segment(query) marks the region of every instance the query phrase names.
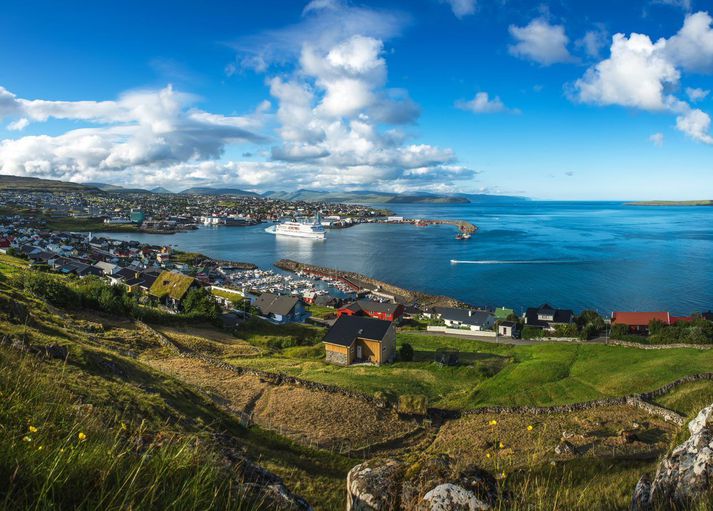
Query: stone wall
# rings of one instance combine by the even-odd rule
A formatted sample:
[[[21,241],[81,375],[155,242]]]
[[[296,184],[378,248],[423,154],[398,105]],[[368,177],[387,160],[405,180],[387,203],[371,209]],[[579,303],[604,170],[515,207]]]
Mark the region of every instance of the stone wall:
[[[713,373],[700,373],[683,377],[652,391],[620,397],[607,398],[563,405],[545,407],[527,406],[508,407],[504,406],[491,406],[462,411],[445,410],[437,408],[428,408],[429,415],[443,418],[454,419],[464,416],[480,414],[522,414],[541,415],[567,413],[605,407],[622,405],[635,407],[662,418],[667,421],[680,425],[685,424],[685,417],[651,402],[654,399],[671,391],[682,384],[700,381],[713,381]],[[145,329],[146,333],[177,356],[198,359],[217,367],[242,375],[251,375],[275,385],[294,385],[322,392],[338,394],[361,400],[381,408],[393,407],[392,404],[361,392],[349,390],[338,386],[324,384],[279,373],[274,373],[251,368],[236,366],[202,354],[183,352],[164,335],[143,324],[139,324],[140,328]]]
[[[683,343],[673,344],[647,344],[610,339],[607,344],[612,345],[634,348],[648,350],[654,350],[677,349],[686,348],[704,350],[713,349],[713,345],[697,344],[687,344]]]
[[[332,350],[327,349],[326,354],[325,361],[328,363],[344,366],[348,365],[348,356],[346,353],[342,353]]]

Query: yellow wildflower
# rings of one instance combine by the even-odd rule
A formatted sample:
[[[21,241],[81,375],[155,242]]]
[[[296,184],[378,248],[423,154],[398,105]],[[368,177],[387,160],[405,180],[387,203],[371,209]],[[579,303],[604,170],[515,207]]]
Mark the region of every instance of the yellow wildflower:
[[[528,431],[532,431],[534,429],[532,425],[528,425],[527,428]]]
[[[505,447],[503,443],[501,442],[499,442],[499,448],[502,449]]]
[[[489,421],[489,425],[493,426],[497,425],[497,421],[493,419]]]
[[[486,458],[491,458],[491,454],[490,453],[486,453]]]
[[[21,439],[25,442],[31,442],[32,440],[30,436],[25,436]]]
[[[80,432],[79,431],[78,436],[79,441],[83,441],[86,440],[87,437],[85,433],[84,432]]]
[[[41,444],[38,448],[38,452],[39,451],[43,450],[43,446]]]
[[[502,471],[501,476],[504,480],[506,478],[506,474],[507,473],[503,472]]]
[[[29,432],[34,433],[38,431],[38,428],[34,426],[30,425],[28,429],[29,429]]]

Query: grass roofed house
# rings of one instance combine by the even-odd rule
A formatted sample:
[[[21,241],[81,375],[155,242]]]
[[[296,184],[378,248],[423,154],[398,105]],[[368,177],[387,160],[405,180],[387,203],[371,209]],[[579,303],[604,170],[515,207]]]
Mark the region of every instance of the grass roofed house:
[[[182,300],[185,298],[190,290],[199,286],[198,282],[195,278],[176,272],[166,271],[162,271],[153,283],[149,289],[149,294],[157,299],[166,306],[175,310],[180,309]]]

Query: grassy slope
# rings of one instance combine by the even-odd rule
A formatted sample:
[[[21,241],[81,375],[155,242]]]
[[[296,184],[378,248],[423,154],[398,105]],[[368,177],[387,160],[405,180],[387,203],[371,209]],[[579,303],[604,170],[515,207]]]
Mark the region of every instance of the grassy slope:
[[[428,395],[430,405],[449,408],[471,408],[488,405],[534,405],[543,406],[576,402],[652,390],[687,374],[710,371],[713,366],[713,352],[690,349],[662,350],[644,350],[595,344],[587,345],[554,343],[523,346],[502,345],[409,333],[400,333],[398,343],[410,343],[415,351],[415,362],[400,362],[386,366],[341,368],[323,363],[321,347],[294,348],[263,357],[234,359],[234,363],[280,372],[372,393],[379,390],[395,395],[417,393]],[[456,367],[444,367],[431,362],[438,347],[458,347],[462,364]]]
[[[50,509],[50,500],[60,499],[64,508],[105,509],[165,509],[236,508],[240,489],[229,490],[230,474],[214,463],[219,456],[208,437],[210,432],[227,432],[249,457],[281,476],[293,490],[304,495],[319,509],[331,509],[341,505],[343,478],[355,461],[327,453],[304,448],[258,428],[243,429],[234,417],[227,415],[199,392],[136,361],[104,348],[102,338],[66,328],[64,320],[34,301],[30,305],[39,315],[31,327],[11,323],[0,318],[0,336],[27,337],[33,345],[59,344],[69,348],[69,362],[35,360],[34,355],[24,355],[19,360],[16,350],[0,347],[0,376],[4,402],[0,417],[0,431],[13,441],[0,448],[1,480],[13,482],[10,487],[0,489],[0,507]],[[129,456],[129,461],[113,462],[114,457],[121,458],[138,439],[175,436],[180,439],[157,459],[157,451],[149,451],[150,456]],[[66,455],[67,447],[77,444],[79,431],[85,432],[89,440],[82,442],[82,459]],[[22,299],[0,280],[0,300]],[[31,426],[40,428],[38,435],[29,435],[32,441],[23,441]],[[106,495],[119,495],[119,500],[108,506]],[[89,410],[90,417],[75,414],[76,410]],[[121,343],[121,336],[113,336],[112,343]],[[173,491],[163,487],[164,480],[172,485]],[[46,500],[33,500],[44,491]],[[127,430],[124,440],[115,435]],[[126,348],[135,349],[135,345],[127,343]],[[122,430],[122,421],[129,429]]]

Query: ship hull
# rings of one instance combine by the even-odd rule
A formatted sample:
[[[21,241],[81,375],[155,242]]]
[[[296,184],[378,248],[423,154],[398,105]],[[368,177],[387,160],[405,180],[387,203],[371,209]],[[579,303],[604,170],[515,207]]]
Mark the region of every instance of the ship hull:
[[[280,229],[279,226],[271,226],[264,230],[267,232],[279,236],[283,236],[301,238],[324,240],[325,238],[325,232],[290,231]]]

